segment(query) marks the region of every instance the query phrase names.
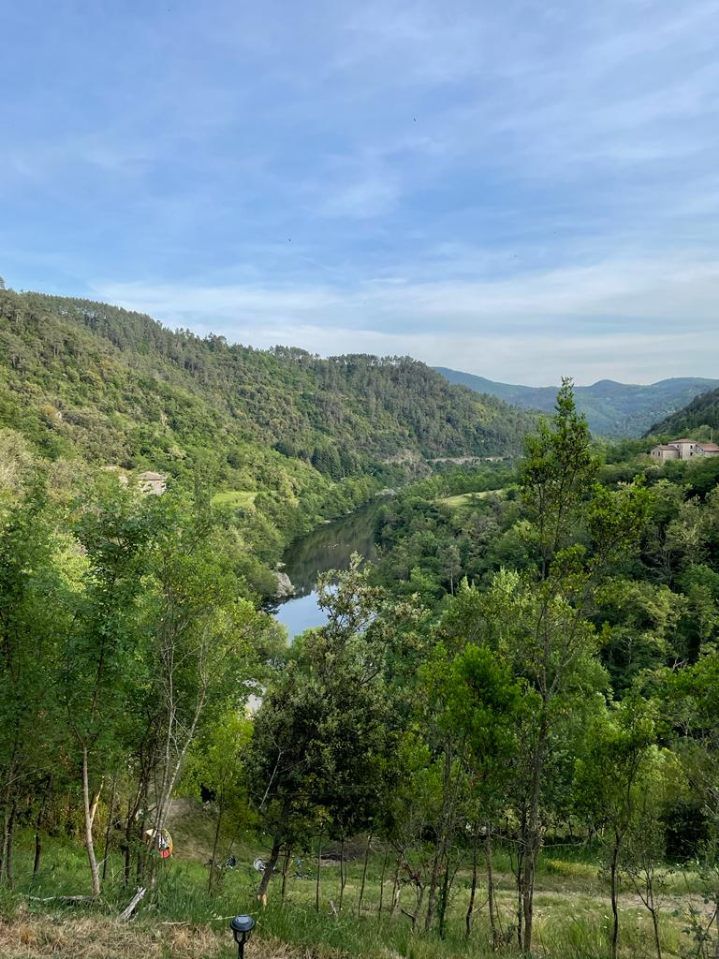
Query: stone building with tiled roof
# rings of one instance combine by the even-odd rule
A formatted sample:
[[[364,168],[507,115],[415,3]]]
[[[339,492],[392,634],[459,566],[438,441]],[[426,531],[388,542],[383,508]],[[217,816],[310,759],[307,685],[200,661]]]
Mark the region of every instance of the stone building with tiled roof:
[[[653,447],[650,453],[652,457],[661,461],[674,460],[688,460],[699,457],[710,457],[719,455],[719,446],[712,442],[705,442],[684,438],[673,440],[666,444],[661,444]]]

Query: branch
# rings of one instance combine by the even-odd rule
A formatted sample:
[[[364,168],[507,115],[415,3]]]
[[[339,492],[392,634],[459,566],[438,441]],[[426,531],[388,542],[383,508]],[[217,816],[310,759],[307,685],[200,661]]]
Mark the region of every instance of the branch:
[[[146,894],[146,887],[139,887],[135,895],[126,908],[119,916],[119,921],[127,921],[131,918],[137,907]]]

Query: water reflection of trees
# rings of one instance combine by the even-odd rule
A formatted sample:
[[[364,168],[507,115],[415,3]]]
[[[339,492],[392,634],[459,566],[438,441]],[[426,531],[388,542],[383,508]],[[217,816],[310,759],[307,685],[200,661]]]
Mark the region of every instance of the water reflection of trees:
[[[375,503],[328,524],[324,524],[290,545],[284,555],[285,569],[296,590],[296,597],[308,595],[313,589],[319,574],[329,569],[343,569],[348,567],[352,553],[356,552],[367,559],[372,559],[376,554],[375,529],[378,507]]]

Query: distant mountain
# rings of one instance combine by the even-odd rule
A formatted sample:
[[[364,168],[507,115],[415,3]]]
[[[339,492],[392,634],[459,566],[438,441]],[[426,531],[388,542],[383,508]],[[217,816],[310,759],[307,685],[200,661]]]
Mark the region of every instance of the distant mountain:
[[[677,435],[707,427],[711,430],[719,430],[719,389],[714,389],[697,397],[687,405],[652,426],[649,432],[653,434],[660,434],[667,433]]]
[[[691,403],[695,398],[719,386],[719,380],[690,377],[665,379],[650,385],[623,384],[610,380],[601,380],[590,386],[575,388],[577,406],[586,416],[593,433],[610,437],[641,436],[655,424]],[[442,367],[434,367],[452,383],[466,386],[478,392],[495,396],[512,405],[549,412],[553,410],[558,387],[532,387],[501,383],[479,376]]]

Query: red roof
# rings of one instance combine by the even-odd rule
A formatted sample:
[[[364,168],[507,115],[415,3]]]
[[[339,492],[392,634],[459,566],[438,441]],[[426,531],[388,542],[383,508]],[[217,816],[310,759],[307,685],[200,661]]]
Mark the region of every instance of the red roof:
[[[719,452],[719,445],[710,441],[709,443],[698,443],[697,445],[704,451]]]

